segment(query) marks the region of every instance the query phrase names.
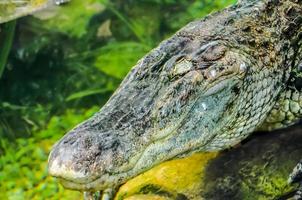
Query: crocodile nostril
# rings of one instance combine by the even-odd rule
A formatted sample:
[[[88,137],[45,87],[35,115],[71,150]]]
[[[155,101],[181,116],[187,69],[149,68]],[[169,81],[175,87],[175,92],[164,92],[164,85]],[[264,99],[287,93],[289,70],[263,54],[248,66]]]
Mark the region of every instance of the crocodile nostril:
[[[91,181],[94,177],[93,173],[90,174],[91,168],[94,164],[95,159],[93,159],[91,155],[93,155],[96,150],[92,146],[92,139],[94,138],[88,137],[78,137],[85,133],[78,133],[77,138],[73,131],[71,134],[65,137],[58,143],[54,147],[50,154],[48,163],[48,171],[50,175],[70,181],[75,182],[84,183],[88,181]]]
[[[113,162],[114,158],[119,155],[118,149],[120,145],[119,141],[110,134],[108,133],[101,133],[91,130],[79,128],[71,131],[54,146],[51,153],[50,152],[48,169],[50,175],[63,179],[70,182],[84,184],[92,182],[110,171],[112,171],[115,165]],[[104,137],[100,137],[101,134]]]
[[[48,173],[52,176],[64,179],[69,181],[81,183],[85,183],[90,181],[94,178],[92,173],[90,173],[90,167],[89,165],[93,166],[93,162],[88,163],[87,160],[93,160],[87,155],[82,154],[74,148],[73,147],[69,148],[66,148],[66,145],[61,145],[59,144],[54,148],[49,157],[48,168]],[[64,144],[64,141],[63,143],[60,144]],[[85,159],[82,158],[85,157]]]

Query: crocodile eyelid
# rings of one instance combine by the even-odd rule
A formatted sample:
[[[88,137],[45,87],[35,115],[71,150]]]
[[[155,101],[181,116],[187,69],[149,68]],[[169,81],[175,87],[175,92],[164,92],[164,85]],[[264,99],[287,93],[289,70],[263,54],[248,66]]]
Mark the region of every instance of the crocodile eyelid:
[[[164,67],[165,71],[169,71],[173,69],[174,69],[175,65],[177,62],[178,61],[184,57],[184,55],[179,55],[171,57],[167,62],[166,60],[166,64],[165,62]]]
[[[180,62],[176,63],[174,67],[173,74],[177,75],[178,74],[183,74],[189,71],[193,68],[193,63],[190,61],[186,59],[181,60]]]

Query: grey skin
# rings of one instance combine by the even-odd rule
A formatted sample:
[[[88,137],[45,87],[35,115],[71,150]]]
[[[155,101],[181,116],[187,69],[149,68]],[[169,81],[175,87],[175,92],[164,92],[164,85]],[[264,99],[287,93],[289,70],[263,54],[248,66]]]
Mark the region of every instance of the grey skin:
[[[126,181],[151,168],[165,161],[190,155],[195,152],[218,151],[231,147],[239,143],[257,129],[270,130],[290,125],[298,121],[302,115],[301,68],[299,64],[302,60],[302,0],[247,0],[200,20],[190,23],[170,38],[163,42],[137,63],[130,72],[117,90],[102,109],[91,118],[77,126],[63,137],[53,148],[49,157],[49,174],[59,178],[66,188],[85,191],[112,191]]]

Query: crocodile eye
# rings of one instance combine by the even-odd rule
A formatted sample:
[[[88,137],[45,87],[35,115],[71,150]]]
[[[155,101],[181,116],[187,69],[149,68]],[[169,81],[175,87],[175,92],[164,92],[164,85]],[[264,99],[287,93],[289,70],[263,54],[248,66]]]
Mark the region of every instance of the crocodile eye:
[[[175,66],[173,71],[173,75],[175,76],[184,74],[192,70],[193,68],[193,63],[185,58],[184,58],[180,60],[175,63]]]

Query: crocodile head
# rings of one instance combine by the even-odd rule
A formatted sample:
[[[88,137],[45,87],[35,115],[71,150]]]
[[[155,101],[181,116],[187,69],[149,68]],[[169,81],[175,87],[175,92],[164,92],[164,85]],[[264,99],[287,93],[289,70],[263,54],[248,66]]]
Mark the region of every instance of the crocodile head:
[[[272,40],[265,44],[265,49],[253,49],[237,42],[236,35],[238,31],[235,24],[232,29],[225,26],[228,17],[224,15],[216,15],[213,20],[199,21],[190,24],[171,38],[165,41],[138,62],[103,108],[91,118],[76,127],[68,133],[54,146],[49,158],[49,171],[50,175],[60,178],[64,186],[71,189],[91,191],[102,190],[116,187],[133,177],[167,160],[188,155],[194,152],[220,150],[233,146],[248,136],[264,119],[274,104],[276,97],[281,89],[285,71],[277,68],[282,60],[277,58],[272,61],[264,62],[262,57],[256,56],[251,52],[261,52],[275,45],[278,41]],[[263,35],[255,35],[255,41],[262,41]],[[232,12],[233,16],[239,16],[237,12]],[[266,29],[261,32],[266,35]]]
[[[215,41],[208,43],[193,41],[187,38],[173,38],[162,44],[143,59],[134,67],[111,98],[102,109],[91,118],[76,127],[66,135],[54,146],[49,159],[49,172],[52,176],[59,177],[65,187],[80,190],[100,190],[115,187],[144,171],[164,161],[177,157],[181,157],[197,151],[207,151],[223,149],[236,144],[248,135],[262,120],[269,109],[273,95],[268,95],[274,86],[271,76],[264,77],[265,72],[253,68],[249,59],[222,41]],[[261,85],[264,79],[272,84]],[[261,86],[256,91],[257,84]]]

